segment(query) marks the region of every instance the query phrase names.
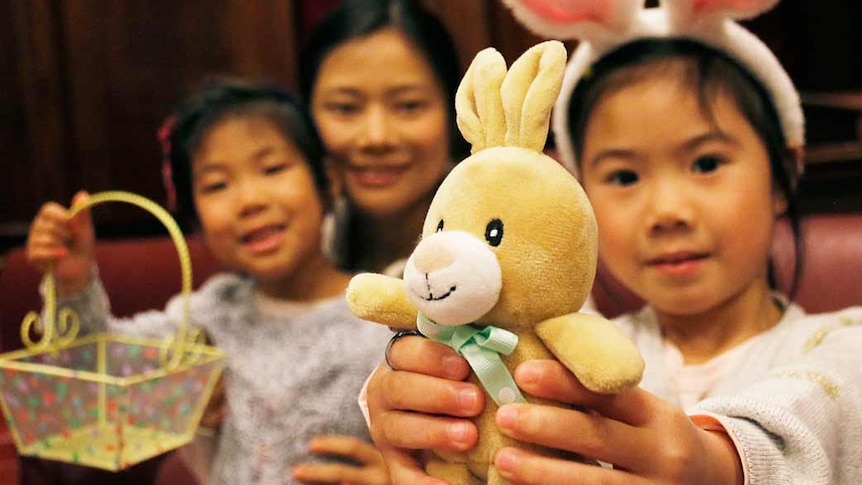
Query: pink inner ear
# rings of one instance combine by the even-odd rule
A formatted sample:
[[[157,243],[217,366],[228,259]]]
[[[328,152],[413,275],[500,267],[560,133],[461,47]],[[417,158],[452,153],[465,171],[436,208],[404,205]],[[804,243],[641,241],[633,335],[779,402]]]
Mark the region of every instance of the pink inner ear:
[[[607,23],[612,16],[616,0],[521,0],[522,4],[545,21],[556,24],[568,24],[587,21],[602,23]]]
[[[770,0],[692,0],[692,9],[695,14],[698,15],[719,10],[727,10],[738,13],[757,13],[765,9],[774,2]]]

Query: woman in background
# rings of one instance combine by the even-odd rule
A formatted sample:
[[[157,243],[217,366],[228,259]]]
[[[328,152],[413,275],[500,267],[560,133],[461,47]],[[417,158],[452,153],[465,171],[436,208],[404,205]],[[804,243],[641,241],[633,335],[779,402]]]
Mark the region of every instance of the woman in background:
[[[454,95],[461,76],[461,70],[452,38],[440,20],[412,0],[347,0],[322,20],[313,31],[302,54],[301,87],[327,154],[327,163],[343,184],[342,196],[336,205],[326,249],[341,268],[353,271],[362,270],[399,274],[420,233],[425,214],[438,185],[454,164],[468,155],[468,148],[455,126]]]

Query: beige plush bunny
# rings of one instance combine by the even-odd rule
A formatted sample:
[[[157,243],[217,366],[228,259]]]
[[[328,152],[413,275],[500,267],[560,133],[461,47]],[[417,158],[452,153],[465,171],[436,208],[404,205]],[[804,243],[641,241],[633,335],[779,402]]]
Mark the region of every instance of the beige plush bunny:
[[[592,209],[579,183],[566,169],[542,152],[547,134],[551,107],[559,91],[566,62],[566,48],[558,41],[547,41],[528,50],[507,70],[504,59],[494,48],[480,51],[467,71],[456,96],[459,127],[472,146],[472,155],[454,168],[441,185],[432,202],[424,224],[422,238],[407,263],[403,280],[376,274],[359,274],[352,279],[347,295],[352,311],[361,318],[400,328],[418,328],[426,336],[450,345],[467,358],[475,372],[471,379],[482,384],[491,399],[476,421],[480,434],[478,445],[468,453],[442,455],[427,464],[428,472],[453,484],[487,483],[495,485],[509,483],[497,474],[492,459],[501,446],[528,446],[501,435],[494,424],[494,414],[500,404],[533,399],[516,388],[510,372],[523,360],[558,358],[591,390],[615,394],[639,383],[644,363],[635,345],[610,322],[598,316],[578,313],[593,285],[597,255],[597,229]]]

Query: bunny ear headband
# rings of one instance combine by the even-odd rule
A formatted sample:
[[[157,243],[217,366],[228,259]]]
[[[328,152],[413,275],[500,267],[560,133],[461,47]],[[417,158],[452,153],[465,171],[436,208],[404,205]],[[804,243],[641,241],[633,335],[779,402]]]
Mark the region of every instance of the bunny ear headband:
[[[658,8],[643,8],[644,0],[502,0],[513,12],[516,18],[537,34],[559,39],[580,39],[579,44],[567,66],[561,93],[555,105],[552,124],[559,152],[567,168],[576,174],[575,156],[568,124],[568,106],[575,86],[594,62],[616,48],[633,41],[646,38],[687,38],[721,51],[736,61],[759,81],[770,95],[780,121],[782,130],[789,147],[800,154],[804,141],[804,119],[798,92],[775,56],[763,42],[735,21],[752,18],[772,8],[780,0],[661,0]],[[802,173],[801,155],[795,166],[797,176]]]

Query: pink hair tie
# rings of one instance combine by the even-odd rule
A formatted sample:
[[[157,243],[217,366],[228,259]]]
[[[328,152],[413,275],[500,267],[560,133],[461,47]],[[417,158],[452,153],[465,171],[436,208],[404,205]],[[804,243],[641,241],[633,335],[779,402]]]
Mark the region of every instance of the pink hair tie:
[[[162,179],[167,195],[167,206],[170,211],[175,211],[177,207],[176,192],[176,188],[173,182],[173,178],[171,162],[171,136],[176,123],[176,118],[170,115],[163,123],[159,129],[157,136],[161,146],[162,152]]]

